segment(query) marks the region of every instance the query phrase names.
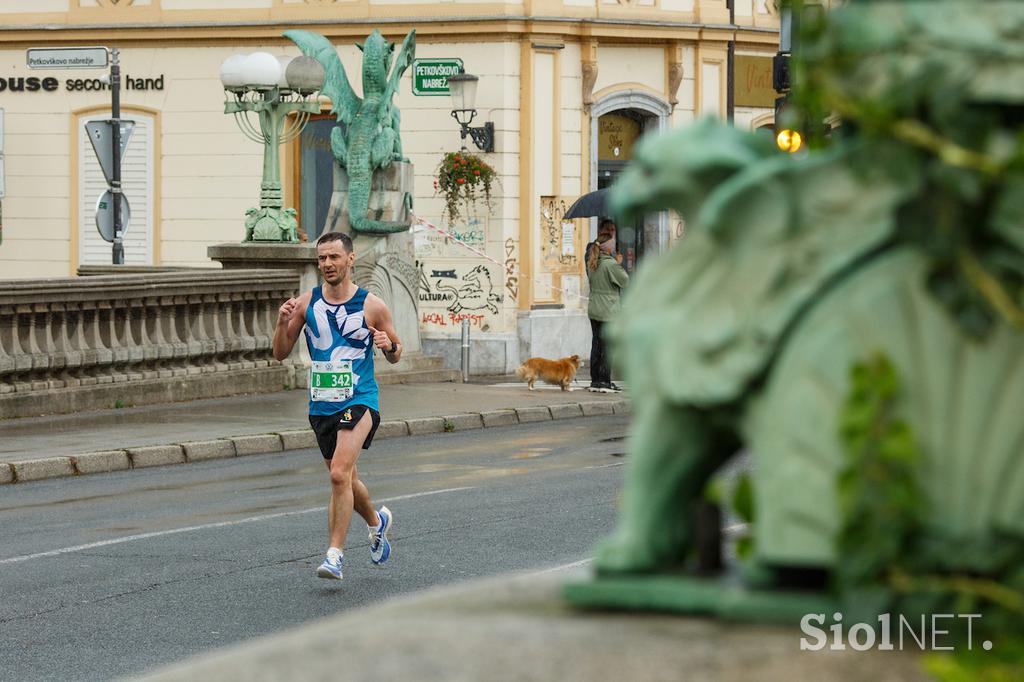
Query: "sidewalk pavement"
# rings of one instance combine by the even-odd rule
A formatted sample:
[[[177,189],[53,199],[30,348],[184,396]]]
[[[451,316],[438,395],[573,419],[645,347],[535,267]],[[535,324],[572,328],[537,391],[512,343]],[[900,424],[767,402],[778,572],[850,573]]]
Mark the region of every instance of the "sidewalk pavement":
[[[307,419],[307,391],[300,389],[269,394],[198,400],[190,402],[0,421],[0,485],[45,479],[317,447]],[[532,391],[513,377],[488,383],[463,383],[399,384],[381,386],[382,421],[375,438],[384,438],[628,412],[629,406],[623,394],[588,393],[579,379],[570,393],[546,386]]]

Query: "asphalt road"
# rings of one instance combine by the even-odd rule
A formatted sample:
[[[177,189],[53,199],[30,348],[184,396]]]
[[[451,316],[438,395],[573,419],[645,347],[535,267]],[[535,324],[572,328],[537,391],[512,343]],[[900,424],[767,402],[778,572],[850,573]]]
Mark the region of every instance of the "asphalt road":
[[[384,568],[371,565],[365,524],[356,516],[347,539],[344,582],[321,580],[313,575],[325,549],[328,479],[318,451],[302,451],[4,487],[0,496],[0,680],[102,680],[137,674],[203,652],[409,592],[508,571],[550,571],[587,563],[595,542],[612,530],[621,480],[627,417],[606,417],[380,441],[360,459],[359,469],[377,504],[386,503],[395,515],[392,559]]]

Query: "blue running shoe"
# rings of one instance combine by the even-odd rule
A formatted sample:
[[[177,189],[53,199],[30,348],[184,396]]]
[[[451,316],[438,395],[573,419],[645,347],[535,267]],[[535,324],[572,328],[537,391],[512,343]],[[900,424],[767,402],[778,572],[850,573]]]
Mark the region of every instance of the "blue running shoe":
[[[390,544],[387,537],[387,533],[391,528],[393,521],[393,515],[386,506],[382,506],[378,512],[380,520],[380,527],[375,531],[371,531],[369,535],[370,543],[371,559],[374,564],[382,564],[389,560],[390,552]]]
[[[318,568],[316,573],[319,578],[342,580],[343,576],[342,572],[343,556],[339,555],[334,561],[329,555]]]

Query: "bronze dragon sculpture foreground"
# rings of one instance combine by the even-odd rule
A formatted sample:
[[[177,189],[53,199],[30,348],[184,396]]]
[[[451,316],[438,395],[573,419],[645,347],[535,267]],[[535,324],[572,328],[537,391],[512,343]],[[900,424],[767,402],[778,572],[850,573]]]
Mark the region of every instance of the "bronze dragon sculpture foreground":
[[[611,202],[624,219],[669,208],[686,218],[686,234],[672,249],[644,264],[627,294],[612,339],[634,403],[633,436],[618,530],[597,549],[595,581],[570,586],[567,595],[578,604],[684,610],[747,618],[799,621],[799,614],[835,607],[877,615],[888,608],[919,613],[956,605],[988,614],[987,627],[1020,632],[1024,613],[1024,355],[1024,5],[1012,2],[853,2],[808,27],[802,48],[807,111],[838,111],[843,122],[825,149],[799,158],[779,153],[769,136],[744,132],[711,119],[638,145],[633,164],[614,187]],[[746,523],[747,546],[738,563],[740,582],[693,580],[698,510],[710,499],[725,500],[714,474],[743,447],[750,451],[751,469],[739,515]]]

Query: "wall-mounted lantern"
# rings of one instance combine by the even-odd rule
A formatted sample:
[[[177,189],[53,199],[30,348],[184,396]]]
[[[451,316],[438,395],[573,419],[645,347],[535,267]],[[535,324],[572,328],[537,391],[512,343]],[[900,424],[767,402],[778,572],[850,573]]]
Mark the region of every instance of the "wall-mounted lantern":
[[[459,124],[461,128],[461,137],[463,141],[469,135],[479,150],[486,152],[494,152],[494,122],[487,122],[481,127],[469,127],[477,113],[475,106],[476,93],[479,77],[462,72],[448,77],[448,84],[452,101],[452,109],[451,114]]]

